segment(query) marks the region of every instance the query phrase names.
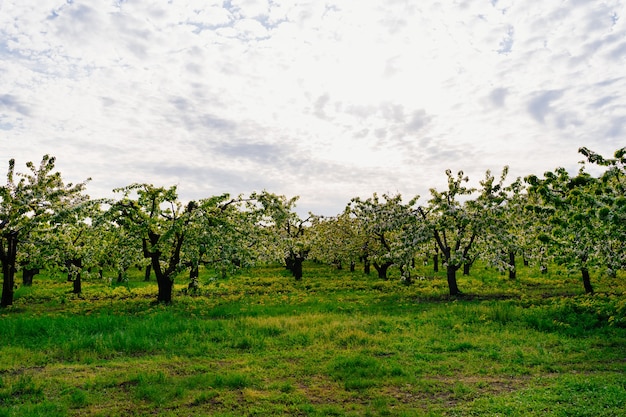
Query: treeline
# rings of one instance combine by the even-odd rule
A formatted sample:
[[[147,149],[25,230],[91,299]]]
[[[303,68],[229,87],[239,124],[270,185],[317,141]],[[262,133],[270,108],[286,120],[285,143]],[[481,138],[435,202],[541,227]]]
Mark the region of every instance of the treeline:
[[[39,165],[27,163],[27,172],[17,172],[14,160],[9,161],[6,185],[0,187],[0,257],[3,281],[1,307],[12,305],[17,271],[23,272],[22,285],[29,285],[34,275],[42,268],[64,269],[75,293],[81,293],[81,279],[88,273],[102,275],[102,270],[114,270],[122,280],[128,268],[137,265],[145,266],[147,279],[152,272],[158,281],[158,302],[171,303],[174,280],[182,271],[189,271],[189,288],[197,287],[199,265],[209,266],[228,274],[240,268],[260,263],[281,261],[297,280],[303,277],[302,264],[307,258],[355,270],[359,264],[368,275],[372,266],[381,279],[386,279],[390,267],[398,268],[404,284],[412,283],[416,263],[431,259],[434,268],[445,267],[449,294],[458,296],[457,271],[469,272],[473,263],[479,259],[509,273],[509,279],[515,279],[518,262],[538,264],[545,270],[553,262],[579,270],[585,291],[593,292],[590,270],[599,270],[613,277],[626,266],[626,148],[617,149],[612,158],[606,158],[586,148],[580,148],[585,159],[576,175],[559,168],[540,176],[532,175],[507,182],[507,167],[496,177],[488,170],[478,187],[471,187],[465,173],[446,171],[448,186],[441,190],[431,189],[429,199],[422,205],[419,195],[405,201],[401,195],[375,194],[367,199],[353,198],[342,213],[328,218],[311,214],[304,219],[294,211],[298,197],[290,198],[264,191],[245,196],[220,195],[186,203],[180,201],[175,187],[159,187],[149,184],[134,184],[115,190],[117,199],[91,199],[85,192],[88,181],[76,184],[65,184],[59,172],[55,171],[55,158],[45,155]],[[605,168],[600,176],[594,176],[585,170],[588,163]]]

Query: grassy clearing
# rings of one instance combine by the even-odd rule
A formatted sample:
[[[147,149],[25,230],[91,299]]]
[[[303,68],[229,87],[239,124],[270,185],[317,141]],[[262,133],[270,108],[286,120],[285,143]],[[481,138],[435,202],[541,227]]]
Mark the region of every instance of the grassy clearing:
[[[338,271],[308,263],[303,281],[295,282],[279,267],[256,268],[231,279],[216,279],[210,270],[202,272],[200,292],[185,296],[182,278],[172,306],[153,305],[157,285],[143,282],[140,271],[122,286],[100,281],[86,282],[81,298],[70,294],[68,284],[58,277],[38,276],[33,287],[17,290],[15,307],[0,311],[0,416],[289,416],[498,416],[617,416],[626,408],[626,332],[624,278],[596,280],[597,295],[585,296],[578,281],[555,269],[554,275],[544,276],[531,269],[520,271],[518,281],[510,282],[492,270],[476,268],[472,276],[459,278],[466,297],[450,300],[442,276],[427,275],[410,286],[401,285],[396,277],[386,281],[362,274]]]

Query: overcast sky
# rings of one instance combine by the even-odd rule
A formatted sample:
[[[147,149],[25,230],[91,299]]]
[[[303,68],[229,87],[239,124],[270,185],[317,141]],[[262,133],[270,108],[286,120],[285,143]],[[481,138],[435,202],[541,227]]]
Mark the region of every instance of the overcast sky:
[[[162,186],[178,185],[182,200],[207,197],[224,192],[235,194],[264,190],[288,196],[299,195],[298,211],[329,215],[338,214],[352,197],[389,192],[428,201],[428,189],[445,185],[445,169],[464,170],[476,183],[488,168],[496,173],[509,164],[512,177],[540,173],[560,166],[577,170],[581,145],[607,155],[626,144],[626,7],[622,0],[403,0],[231,0],[223,1],[201,0],[0,0],[0,172],[5,172],[11,157],[23,172],[27,161],[39,162],[45,152],[57,157],[57,166],[67,183],[93,177],[86,190],[93,197],[109,197],[112,189],[140,181]]]

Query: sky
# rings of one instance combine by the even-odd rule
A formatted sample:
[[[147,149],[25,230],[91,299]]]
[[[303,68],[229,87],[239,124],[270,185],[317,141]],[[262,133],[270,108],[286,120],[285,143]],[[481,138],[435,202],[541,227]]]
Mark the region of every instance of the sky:
[[[93,198],[114,196],[112,189],[136,183],[178,187],[181,200],[201,199],[226,192],[235,195],[264,190],[289,197],[299,196],[298,212],[325,215],[339,214],[353,197],[400,193],[407,199],[419,194],[426,205],[430,188],[442,189],[446,183],[445,170],[464,171],[476,185],[488,169],[497,175],[507,164],[512,179],[564,167],[575,173],[583,156],[576,151],[583,145],[606,156],[626,145],[626,0],[385,0],[185,0],[0,0],[0,172],[12,157],[22,172],[27,161],[39,162],[45,153],[56,157],[57,167],[66,182],[80,182],[90,177],[86,192]]]

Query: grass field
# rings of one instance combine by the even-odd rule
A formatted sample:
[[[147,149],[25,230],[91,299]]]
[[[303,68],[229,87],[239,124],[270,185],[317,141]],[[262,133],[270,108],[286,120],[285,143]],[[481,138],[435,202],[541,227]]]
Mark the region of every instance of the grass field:
[[[393,274],[388,282],[357,272],[340,271],[307,262],[303,281],[296,282],[280,267],[256,268],[226,279],[215,278],[211,271],[202,271],[200,292],[185,295],[185,279],[181,276],[171,306],[155,305],[156,283],[144,283],[139,270],[122,284],[86,279],[81,297],[70,294],[71,286],[61,276],[37,275],[33,286],[17,289],[15,306],[0,311],[0,416],[501,416],[622,416],[626,407],[626,277],[594,279],[596,295],[584,295],[578,278],[553,268],[547,277],[530,268],[520,270],[514,283],[492,270],[476,267],[469,277],[459,277],[459,286],[466,295],[455,300],[448,297],[444,278],[425,271],[425,277],[406,287]]]

